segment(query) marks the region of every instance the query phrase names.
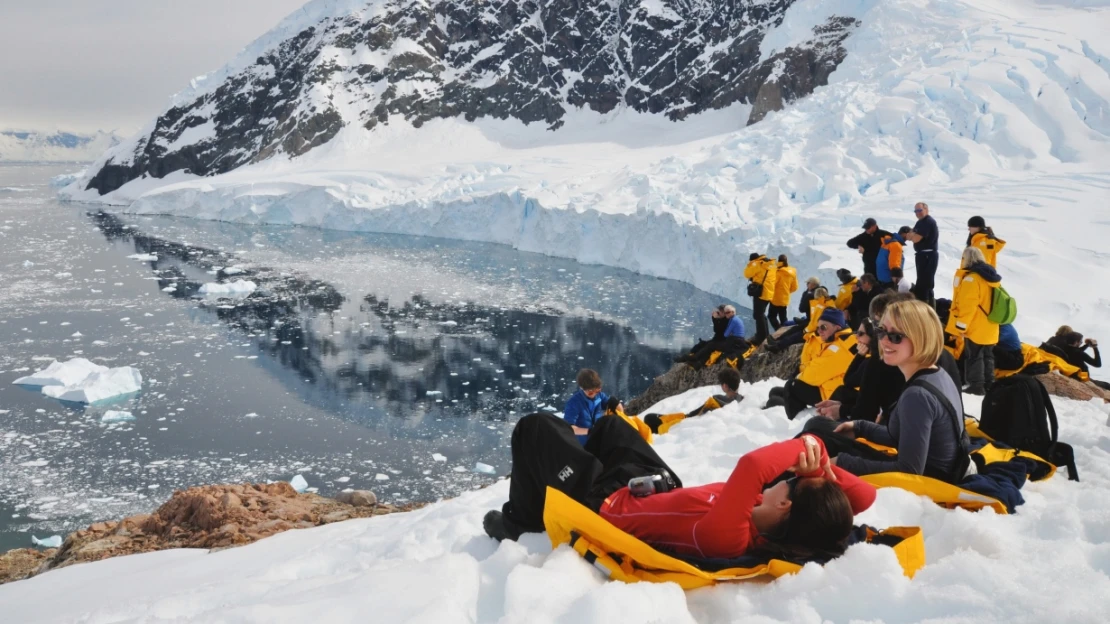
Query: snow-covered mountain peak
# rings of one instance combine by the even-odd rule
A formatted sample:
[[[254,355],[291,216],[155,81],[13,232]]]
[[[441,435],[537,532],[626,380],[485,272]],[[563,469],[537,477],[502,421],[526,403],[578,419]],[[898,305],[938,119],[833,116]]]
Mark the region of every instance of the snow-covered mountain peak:
[[[763,45],[766,32],[779,28],[793,0],[629,0],[585,4],[574,0],[461,2],[457,0],[386,0],[327,2],[311,2],[247,48],[218,73],[196,79],[142,135],[106,156],[87,185],[104,195],[143,175],[161,178],[174,171],[210,176],[277,156],[298,157],[332,140],[346,126],[361,126],[371,131],[394,120],[420,127],[433,119],[513,119],[555,130],[563,126],[569,113],[580,109],[605,114],[621,109],[658,115],[673,121],[739,104],[753,106],[745,123],[751,123],[822,86],[844,57],[842,43],[857,23],[852,17],[830,15],[770,47]]]

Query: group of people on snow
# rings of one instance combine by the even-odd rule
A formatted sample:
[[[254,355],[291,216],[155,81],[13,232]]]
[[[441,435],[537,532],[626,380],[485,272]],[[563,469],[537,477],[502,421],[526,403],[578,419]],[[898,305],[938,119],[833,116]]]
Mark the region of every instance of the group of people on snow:
[[[668,551],[708,558],[734,558],[756,549],[836,555],[843,550],[855,516],[875,500],[875,489],[859,477],[880,472],[906,472],[957,484],[976,469],[968,459],[962,392],[985,394],[995,378],[995,354],[1023,365],[1039,355],[1083,372],[1102,365],[1097,343],[1066,326],[1038,348],[1021,343],[1010,321],[1001,324],[991,313],[1002,280],[995,267],[1005,244],[979,216],[972,217],[950,301],[934,299],[940,231],[925,202],[914,205],[915,224],[887,233],[870,217],[863,224],[863,232],[847,242],[863,256],[863,273],[858,278],[847,268],[838,269],[836,296],[815,277],[808,278],[797,309],[801,316],[786,319],[790,300],[799,287],[797,272],[786,257],[752,253],[743,272],[756,326],[749,340],[734,307],[723,305],[711,312],[714,335],[675,360],[702,365],[725,352],[748,354],[757,344],[772,352],[803,342],[797,376],[771,391],[765,409],[782,407],[790,420],[811,406],[816,412],[797,437],[744,454],[727,481],[688,488],[650,445],[651,433],[659,433],[667,417],[654,414],[652,426],[625,415],[619,401],[604,394],[598,373],[584,369],[577,376],[578,390],[567,402],[563,417],[540,413],[521,418],[512,435],[512,471],[509,501],[484,517],[485,532],[497,539],[516,539],[522,532],[543,530],[543,500],[548,485],[568,494],[622,530]],[[739,373],[720,377],[723,392],[683,418],[738,400]],[[912,242],[918,275],[911,286],[904,277],[903,246]],[[871,453],[854,441],[857,436],[896,449],[897,454]],[[649,475],[653,481],[647,491],[632,491],[628,482]]]

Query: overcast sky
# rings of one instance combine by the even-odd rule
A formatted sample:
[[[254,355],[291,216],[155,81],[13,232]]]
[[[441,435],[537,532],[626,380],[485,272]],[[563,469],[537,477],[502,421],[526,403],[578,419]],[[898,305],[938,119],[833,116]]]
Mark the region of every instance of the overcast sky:
[[[219,68],[245,46],[303,4],[306,0],[0,0],[0,128],[56,129],[85,131],[101,129],[132,133],[165,109],[172,95],[186,87],[190,79]]]

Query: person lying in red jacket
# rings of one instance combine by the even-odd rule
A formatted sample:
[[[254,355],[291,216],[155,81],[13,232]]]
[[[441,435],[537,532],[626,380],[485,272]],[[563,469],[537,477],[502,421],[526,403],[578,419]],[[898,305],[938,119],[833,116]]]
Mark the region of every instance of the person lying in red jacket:
[[[754,547],[773,545],[792,552],[817,552],[835,555],[843,551],[856,514],[868,509],[877,496],[875,488],[848,472],[831,465],[822,441],[809,435],[764,446],[742,456],[727,481],[692,487],[682,487],[682,482],[635,430],[619,419],[601,418],[583,448],[562,420],[545,414],[533,414],[520,419],[512,437],[513,464],[509,500],[500,511],[488,511],[482,525],[494,539],[516,539],[524,531],[543,531],[542,508],[547,485],[556,488],[595,511],[618,528],[654,546],[677,553],[707,558],[737,558]],[[636,497],[627,485],[629,477],[663,474],[675,489]],[[794,474],[789,479],[779,479],[785,472]]]

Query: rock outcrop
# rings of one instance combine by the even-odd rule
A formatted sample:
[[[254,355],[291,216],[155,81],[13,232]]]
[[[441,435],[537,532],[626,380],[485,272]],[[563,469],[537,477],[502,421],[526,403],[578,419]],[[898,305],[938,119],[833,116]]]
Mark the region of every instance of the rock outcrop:
[[[711,366],[696,369],[686,364],[675,364],[670,370],[654,379],[652,385],[643,393],[625,403],[626,414],[638,414],[663,399],[680,394],[694,388],[718,384],[717,377],[719,372],[728,366],[723,362],[719,362]],[[741,380],[750,383],[774,377],[785,380],[797,375],[802,346],[798,343],[778,353],[772,353],[761,349],[746,360],[740,370]]]
[[[844,41],[858,24],[853,17],[832,17],[786,48],[763,50],[766,35],[781,25],[794,0],[723,1],[719,0],[625,0],[614,2],[509,0],[497,3],[456,0],[396,0],[388,2],[311,3],[251,46],[211,79],[199,79],[139,137],[113,151],[85,186],[104,194],[142,176],[161,178],[176,170],[210,176],[277,155],[298,156],[332,140],[347,124],[372,129],[400,118],[417,127],[435,118],[509,118],[557,129],[575,108],[607,114],[620,106],[677,120],[740,103],[754,105],[748,124],[823,85],[845,57]]]
[[[298,494],[287,482],[267,484],[215,485],[176,491],[171,498],[153,513],[133,516],[117,521],[99,522],[69,535],[60,548],[47,550],[19,549],[0,555],[0,583],[22,579],[51,569],[114,557],[173,548],[194,548],[217,549],[244,545],[287,530],[313,527],[351,519],[411,510],[422,505],[414,504],[401,506],[379,503],[372,491],[341,492],[337,500],[311,494]]]
[[[1087,401],[1091,399],[1100,399],[1104,401],[1110,401],[1110,393],[1094,384],[1089,382],[1085,382],[1070,378],[1056,372],[1053,372],[1036,376],[1043,383],[1050,394],[1066,398],[1082,401]]]

